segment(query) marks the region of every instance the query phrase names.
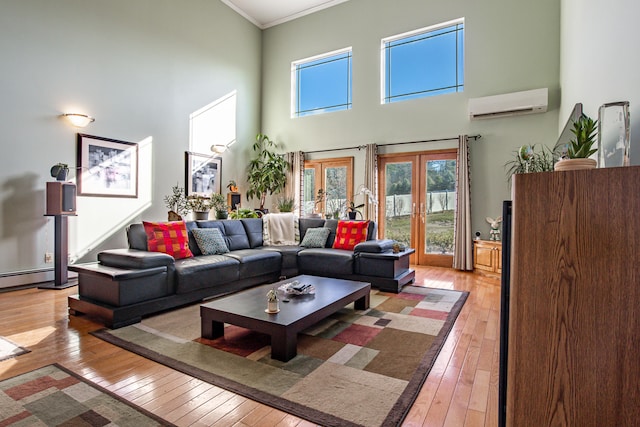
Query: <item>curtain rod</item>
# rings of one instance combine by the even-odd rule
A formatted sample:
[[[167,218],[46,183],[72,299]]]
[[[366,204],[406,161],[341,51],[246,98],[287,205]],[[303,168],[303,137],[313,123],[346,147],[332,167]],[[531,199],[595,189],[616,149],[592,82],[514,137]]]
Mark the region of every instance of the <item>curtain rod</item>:
[[[457,140],[459,137],[452,137],[448,138],[442,138],[425,140],[402,142],[378,144],[376,145],[380,146],[385,146],[400,145],[420,143],[436,142]],[[310,151],[305,151],[305,155],[306,154],[337,151],[346,150],[356,149],[360,150],[366,148],[366,145],[360,145],[358,146],[346,147],[330,149]],[[481,135],[476,135],[467,136],[470,139],[477,140],[481,138]]]

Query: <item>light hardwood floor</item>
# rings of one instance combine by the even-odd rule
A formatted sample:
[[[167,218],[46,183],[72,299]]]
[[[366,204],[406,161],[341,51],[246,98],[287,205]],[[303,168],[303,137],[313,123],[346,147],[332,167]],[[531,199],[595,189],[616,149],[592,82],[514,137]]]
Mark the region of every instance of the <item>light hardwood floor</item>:
[[[46,290],[30,289],[0,293],[0,335],[29,348],[32,352],[0,363],[0,380],[55,362],[112,391],[126,399],[180,426],[314,426],[310,422],[239,396],[116,347],[88,334],[102,326],[84,317],[68,316],[66,296],[77,293],[77,286],[64,290]],[[500,285],[497,279],[442,268],[416,267],[416,285],[470,291],[470,295],[431,371],[403,426],[497,426]]]

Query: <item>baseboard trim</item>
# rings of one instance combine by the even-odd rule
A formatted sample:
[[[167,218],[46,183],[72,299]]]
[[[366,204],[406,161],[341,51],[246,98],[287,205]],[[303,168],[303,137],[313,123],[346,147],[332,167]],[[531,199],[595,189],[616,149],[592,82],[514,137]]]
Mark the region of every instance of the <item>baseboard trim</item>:
[[[29,271],[10,273],[0,275],[0,289],[19,287],[27,285],[35,285],[41,283],[54,281],[54,268],[49,269],[33,270]],[[68,278],[73,278],[78,277],[76,273],[69,272]]]

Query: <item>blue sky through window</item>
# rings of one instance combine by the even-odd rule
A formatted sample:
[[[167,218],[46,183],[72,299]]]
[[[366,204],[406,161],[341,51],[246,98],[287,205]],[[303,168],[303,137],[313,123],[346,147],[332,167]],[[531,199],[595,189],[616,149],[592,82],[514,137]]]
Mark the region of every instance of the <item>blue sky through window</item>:
[[[427,29],[408,36],[396,36],[383,41],[384,80],[383,93],[383,103],[391,102],[462,91],[464,86],[463,70],[464,66],[463,57],[464,26],[462,22],[431,30]]]
[[[296,91],[295,95],[294,116],[301,116],[325,112],[342,110],[351,108],[351,74],[352,60],[351,49],[337,54],[333,54],[317,59],[309,61],[302,61],[295,64]]]

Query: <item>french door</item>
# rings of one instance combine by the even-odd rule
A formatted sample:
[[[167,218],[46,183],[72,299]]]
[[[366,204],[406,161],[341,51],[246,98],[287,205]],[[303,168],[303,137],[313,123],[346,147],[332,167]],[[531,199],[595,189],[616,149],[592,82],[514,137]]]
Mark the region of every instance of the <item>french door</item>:
[[[380,235],[384,238],[393,239],[417,250],[410,261],[417,265],[452,266],[454,243],[454,225],[456,198],[456,161],[457,149],[416,153],[381,155],[379,161]]]

